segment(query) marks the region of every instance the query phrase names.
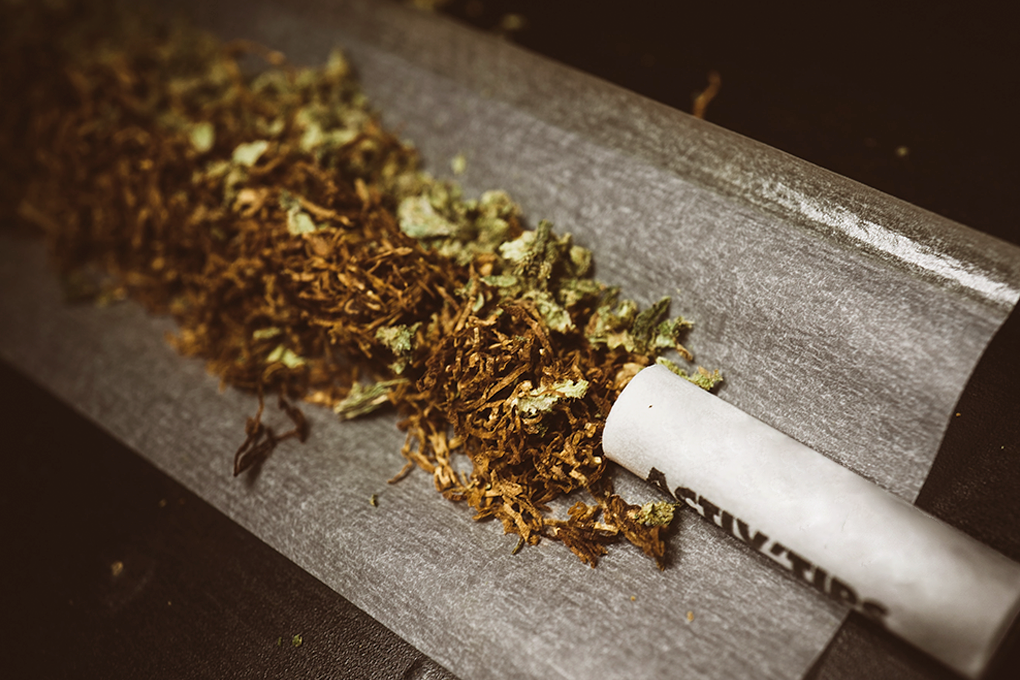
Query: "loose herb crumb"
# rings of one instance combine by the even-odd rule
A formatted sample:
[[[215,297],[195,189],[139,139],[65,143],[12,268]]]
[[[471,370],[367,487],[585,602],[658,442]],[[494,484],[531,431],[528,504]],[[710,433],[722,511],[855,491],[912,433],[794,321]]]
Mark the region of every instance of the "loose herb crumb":
[[[246,41],[222,42],[180,24],[161,26],[119,4],[69,2],[0,4],[5,115],[1,120],[0,216],[33,225],[43,234],[65,281],[95,269],[114,282],[108,289],[175,318],[178,327],[171,344],[184,355],[206,358],[209,370],[227,384],[259,394],[259,407],[234,458],[235,475],[263,462],[284,438],[306,439],[309,425],[294,400],[329,406],[344,420],[389,407],[399,414],[407,466],[425,471],[443,497],[472,506],[476,519],[496,518],[521,546],[555,538],[593,567],[611,543],[627,539],[663,566],[671,506],[632,506],[614,493],[600,445],[604,419],[616,397],[638,370],[659,360],[707,390],[722,380],[717,372],[689,371],[661,355],[666,351],[693,360],[681,341],[692,324],[669,314],[669,297],[645,309],[592,277],[592,254],[545,220],[529,231],[511,197],[499,190],[466,199],[457,185],[423,173],[415,150],[382,127],[339,50],[320,69],[290,65],[282,55]],[[262,423],[263,396],[274,394],[295,428],[279,436]],[[582,491],[564,519],[553,516],[549,502]],[[266,61],[262,72],[246,76],[237,59],[253,55]],[[461,154],[451,162],[454,174],[464,172],[466,161]],[[470,473],[453,466],[455,456],[467,456]]]
[[[356,382],[351,385],[347,396],[334,405],[334,410],[341,419],[353,419],[375,411],[390,402],[393,388],[405,384],[407,380],[398,379],[381,381],[367,386]]]
[[[639,508],[630,512],[630,517],[639,523],[648,526],[669,526],[673,519],[675,510],[679,504],[664,501],[646,503]]]
[[[466,171],[467,165],[466,157],[462,154],[456,154],[451,161],[451,169],[454,175],[462,175]]]

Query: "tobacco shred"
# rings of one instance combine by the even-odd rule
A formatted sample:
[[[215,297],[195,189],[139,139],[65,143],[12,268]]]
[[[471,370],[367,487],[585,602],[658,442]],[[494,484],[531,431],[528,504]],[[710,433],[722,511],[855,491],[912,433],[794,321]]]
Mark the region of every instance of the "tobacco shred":
[[[591,277],[591,253],[543,222],[528,231],[510,197],[499,191],[466,200],[457,186],[422,173],[416,152],[380,125],[340,51],[321,68],[298,68],[276,52],[242,40],[224,44],[184,25],[159,23],[115,3],[7,3],[0,6],[5,110],[0,124],[0,153],[5,159],[0,198],[3,222],[32,225],[43,233],[71,297],[110,301],[130,297],[157,313],[173,314],[179,329],[169,340],[182,354],[204,358],[224,384],[259,393],[259,410],[245,425],[245,440],[234,456],[235,475],[263,461],[283,438],[306,439],[308,426],[294,399],[329,406],[345,419],[386,407],[397,410],[407,463],[432,475],[437,492],[474,509],[476,519],[495,518],[524,545],[556,538],[592,567],[621,538],[633,543],[663,566],[668,523],[613,494],[600,444],[605,417],[624,385],[641,368],[657,360],[686,375],[663,351],[692,360],[680,341],[690,324],[668,316],[669,298],[643,311]],[[263,394],[273,394],[296,427],[281,436],[262,423]],[[565,518],[556,518],[549,505],[555,498],[586,491],[593,504],[577,500]],[[700,368],[690,379],[709,389],[721,378]],[[471,473],[459,472],[454,458],[465,454]]]

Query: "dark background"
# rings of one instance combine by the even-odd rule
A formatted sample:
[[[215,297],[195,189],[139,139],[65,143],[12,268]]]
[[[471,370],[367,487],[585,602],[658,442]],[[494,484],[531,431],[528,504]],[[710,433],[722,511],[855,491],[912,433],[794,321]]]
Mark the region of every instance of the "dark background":
[[[721,74],[722,90],[708,107],[706,119],[977,229],[1017,242],[1020,238],[1013,199],[1020,180],[1017,96],[1020,85],[1020,30],[1008,2],[793,2],[717,2],[673,0],[450,0],[441,11],[480,28],[499,33],[518,44],[679,109],[690,112],[694,95],[705,88],[710,69]],[[507,15],[518,15],[524,22],[507,21]],[[524,28],[506,30],[516,22]]]
[[[713,69],[720,74],[723,88],[707,109],[707,119],[980,230],[1020,244],[1013,193],[1020,177],[1014,100],[1018,81],[1017,36],[1005,3],[742,3],[454,0],[439,11],[687,112]],[[4,554],[0,595],[0,665],[6,677],[261,677],[438,678],[444,671],[297,567],[7,366],[0,363],[0,392],[10,400],[0,411],[4,468],[0,478],[0,539]],[[1017,464],[979,456],[966,459],[942,452],[932,476],[941,482],[922,491],[922,504],[1014,557],[1020,556],[1016,509],[1002,499],[1016,496]],[[852,619],[811,674],[819,677],[952,677],[950,673],[892,638]],[[999,379],[990,413],[992,424],[1017,416],[1015,391],[1002,367],[1016,348],[1015,339],[1003,336],[982,371]],[[981,433],[960,434],[971,442]]]

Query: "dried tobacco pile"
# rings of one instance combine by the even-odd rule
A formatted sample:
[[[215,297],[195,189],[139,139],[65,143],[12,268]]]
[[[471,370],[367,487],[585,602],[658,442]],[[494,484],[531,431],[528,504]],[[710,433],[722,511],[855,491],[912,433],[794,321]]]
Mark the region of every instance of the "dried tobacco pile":
[[[181,26],[162,27],[114,9],[88,11],[59,2],[57,12],[3,6],[4,100],[18,103],[4,112],[0,150],[8,160],[1,203],[16,207],[17,219],[42,229],[72,295],[136,299],[153,311],[173,314],[180,327],[172,342],[183,354],[202,357],[224,382],[262,395],[275,393],[296,428],[280,436],[252,417],[234,463],[236,473],[265,457],[282,438],[308,434],[296,399],[326,405],[347,419],[389,404],[399,412],[408,470],[416,466],[430,473],[445,498],[470,504],[478,519],[495,517],[524,543],[557,538],[593,567],[608,545],[623,537],[663,564],[663,535],[672,513],[630,505],[613,493],[599,446],[609,407],[631,376],[654,360],[669,349],[691,358],[679,343],[688,323],[668,317],[668,298],[643,311],[591,277],[591,253],[544,223],[525,231],[517,206],[499,190],[466,200],[457,187],[419,172],[416,152],[380,126],[339,52],[321,69],[294,68],[281,55],[245,42],[223,43]],[[547,504],[561,495],[584,490],[594,500],[574,503],[565,519],[554,518]],[[256,55],[266,62],[256,76],[246,75],[238,62]],[[691,379],[709,389],[720,378],[701,369]],[[459,473],[451,460],[466,454],[473,471]]]

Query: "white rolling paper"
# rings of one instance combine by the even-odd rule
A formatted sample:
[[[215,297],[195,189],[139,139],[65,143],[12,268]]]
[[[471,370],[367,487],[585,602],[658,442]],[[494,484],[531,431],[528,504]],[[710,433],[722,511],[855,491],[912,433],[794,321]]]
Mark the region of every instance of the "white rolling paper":
[[[808,585],[876,620],[896,634],[969,677],[979,677],[1020,608],[1020,565],[758,420],[657,365],[641,371],[626,388],[610,412],[604,434],[605,455],[685,503],[726,532],[769,557]]]

